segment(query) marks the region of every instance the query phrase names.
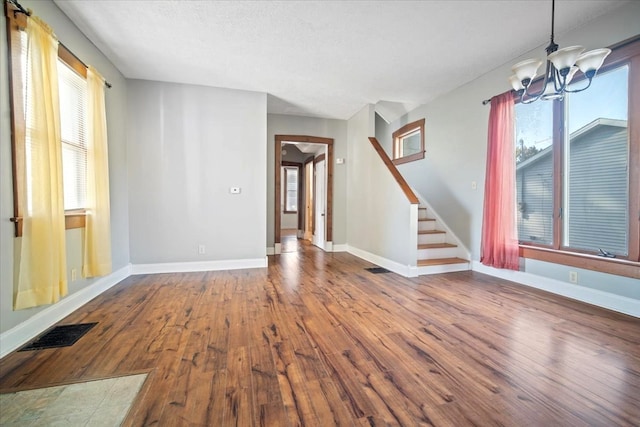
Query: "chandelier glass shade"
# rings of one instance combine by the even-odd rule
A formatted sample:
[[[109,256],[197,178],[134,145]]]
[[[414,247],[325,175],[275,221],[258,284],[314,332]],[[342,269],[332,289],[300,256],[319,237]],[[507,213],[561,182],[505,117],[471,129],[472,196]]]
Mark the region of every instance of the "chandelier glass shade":
[[[513,74],[509,79],[513,89],[518,95],[522,103],[529,104],[539,99],[550,100],[563,98],[565,93],[571,93],[580,92],[587,89],[607,56],[611,53],[611,49],[603,48],[597,49],[586,52],[582,46],[573,46],[560,49],[554,40],[554,20],[555,0],[552,0],[552,12],[550,44],[546,47],[546,68],[542,85],[538,92],[532,92],[531,84],[538,75],[538,70],[544,61],[537,59],[530,59],[519,62],[512,67]],[[569,85],[578,70],[582,72],[588,81],[583,87],[568,89]]]

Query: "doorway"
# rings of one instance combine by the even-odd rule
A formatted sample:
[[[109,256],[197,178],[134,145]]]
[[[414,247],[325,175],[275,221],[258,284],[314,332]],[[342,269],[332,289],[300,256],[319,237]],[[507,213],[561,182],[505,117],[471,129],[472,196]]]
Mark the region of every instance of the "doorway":
[[[283,191],[284,180],[283,165],[283,146],[292,145],[299,147],[301,151],[313,153],[310,159],[304,162],[304,166],[298,176],[304,180],[299,186],[302,194],[299,205],[299,219],[297,225],[296,238],[309,239],[317,246],[323,250],[332,251],[332,198],[333,176],[333,139],[320,137],[293,135],[275,135],[275,187],[274,248],[275,255],[283,252],[283,202],[285,201]],[[314,179],[311,188],[308,177],[311,172]],[[318,178],[318,164],[320,164],[322,178]],[[290,237],[287,237],[287,247],[289,247],[289,241]],[[290,236],[290,231],[284,232]],[[320,187],[317,183],[321,179]]]
[[[326,161],[323,154],[317,158],[319,160],[314,160],[313,189],[314,200],[313,219],[313,244],[318,247],[324,249],[326,241],[325,238],[325,216],[326,212],[325,205],[325,165]]]
[[[281,195],[282,204],[281,209],[281,243],[282,252],[297,252],[298,239],[302,225],[302,221],[305,213],[303,208],[302,201],[304,197],[304,186],[305,176],[301,174],[303,165],[300,161],[282,160],[281,173],[282,178]],[[286,144],[283,149],[283,159],[292,159],[299,160],[306,155],[297,150],[294,146]]]
[[[304,214],[303,239],[311,242],[313,234],[314,191],[313,185],[314,175],[314,164],[313,159],[310,159],[304,163],[304,173],[305,179],[304,183],[305,187],[304,198],[304,208],[305,216]]]

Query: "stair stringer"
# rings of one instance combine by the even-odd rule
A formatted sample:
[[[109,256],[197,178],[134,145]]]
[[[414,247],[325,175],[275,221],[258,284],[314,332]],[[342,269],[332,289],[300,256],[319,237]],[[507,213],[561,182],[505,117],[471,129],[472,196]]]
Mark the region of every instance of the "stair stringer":
[[[428,258],[437,258],[454,257],[466,260],[470,260],[471,254],[469,250],[448,226],[442,218],[425,199],[413,188],[414,193],[418,198],[420,202],[420,207],[427,207],[427,216],[435,219],[435,228],[445,232],[445,243],[456,245],[456,248],[433,249],[429,249],[430,253],[442,252],[442,256],[433,256]],[[471,269],[471,263],[468,261],[463,263],[429,266],[418,266],[418,275],[434,274],[457,271],[465,271]]]

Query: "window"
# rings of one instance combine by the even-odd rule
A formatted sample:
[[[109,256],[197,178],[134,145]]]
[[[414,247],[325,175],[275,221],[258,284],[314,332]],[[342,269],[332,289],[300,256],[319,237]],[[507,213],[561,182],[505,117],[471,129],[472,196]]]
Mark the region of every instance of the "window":
[[[58,47],[58,88],[59,92],[64,204],[66,223],[66,228],[77,228],[84,227],[84,213],[86,193],[86,179],[87,149],[86,145],[87,101],[86,66],[62,45]],[[22,236],[21,219],[24,215],[23,209],[29,211],[32,203],[29,197],[23,198],[32,193],[27,190],[31,184],[23,178],[29,175],[31,165],[29,164],[31,145],[29,127],[29,111],[32,107],[27,101],[32,98],[27,92],[27,39],[24,29],[26,22],[24,15],[20,13],[14,13],[15,8],[7,4],[8,43],[10,54],[10,73],[13,128],[12,137],[13,150],[14,200],[14,212],[17,236]]]
[[[58,60],[61,133],[64,198],[64,210],[85,209],[86,191],[86,162],[87,158],[86,135],[86,115],[87,89],[86,80],[69,67],[64,61]]]
[[[286,166],[283,167],[284,183],[285,199],[284,213],[298,213],[298,185],[299,167],[290,167]]]
[[[424,136],[424,128],[425,118],[403,126],[392,134],[393,142],[393,163],[397,165],[408,162],[423,159],[425,151]]]
[[[526,241],[548,245],[553,244],[554,207],[553,153],[552,148],[553,112],[553,102],[538,101],[528,105],[518,103],[515,107],[515,138],[517,213],[518,236],[520,241]]]
[[[640,41],[636,40],[616,50],[586,91],[567,95],[562,101],[538,101],[528,105],[516,104],[515,145],[518,238],[523,245],[541,247],[548,250],[638,261],[640,256],[640,181],[639,173],[640,165],[640,122],[634,120],[640,113],[638,109],[638,82],[640,78]],[[577,81],[574,87],[582,87],[585,81]]]

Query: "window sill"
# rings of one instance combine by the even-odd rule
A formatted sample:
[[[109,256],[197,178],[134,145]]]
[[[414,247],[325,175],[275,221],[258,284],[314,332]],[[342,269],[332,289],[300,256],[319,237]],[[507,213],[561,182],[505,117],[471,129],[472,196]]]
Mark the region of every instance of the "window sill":
[[[85,228],[86,213],[84,209],[80,209],[78,210],[73,210],[65,211],[65,230],[80,228]],[[23,222],[21,217],[16,218],[12,218],[11,220],[15,225],[15,237],[22,237],[22,226]]]
[[[414,161],[420,160],[425,158],[425,151],[408,156],[395,159],[391,161],[396,165],[397,165]]]
[[[570,266],[590,270],[622,276],[640,279],[640,263],[628,260],[616,258],[604,258],[599,256],[538,247],[523,245],[519,245],[519,253],[521,257]]]
[[[86,213],[84,209],[75,210],[65,211],[65,229],[85,228]]]

